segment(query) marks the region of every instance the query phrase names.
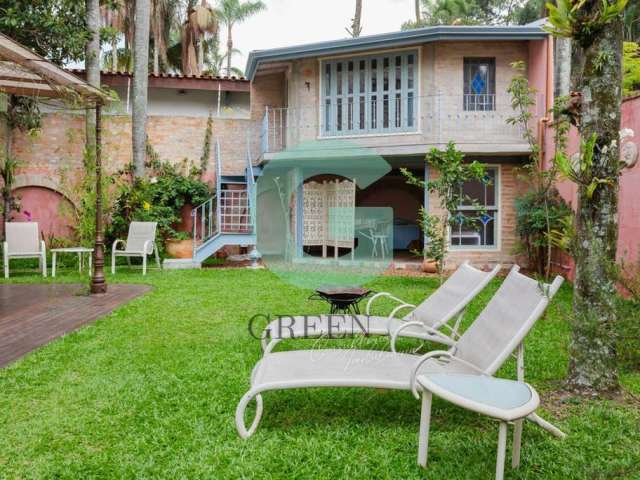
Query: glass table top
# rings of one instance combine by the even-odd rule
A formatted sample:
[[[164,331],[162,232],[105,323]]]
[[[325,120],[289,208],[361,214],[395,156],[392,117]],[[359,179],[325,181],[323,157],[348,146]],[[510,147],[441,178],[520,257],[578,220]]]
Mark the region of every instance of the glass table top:
[[[525,383],[487,376],[458,374],[428,374],[421,377],[457,396],[479,403],[496,408],[507,410],[515,409],[524,405],[532,399],[532,391]]]

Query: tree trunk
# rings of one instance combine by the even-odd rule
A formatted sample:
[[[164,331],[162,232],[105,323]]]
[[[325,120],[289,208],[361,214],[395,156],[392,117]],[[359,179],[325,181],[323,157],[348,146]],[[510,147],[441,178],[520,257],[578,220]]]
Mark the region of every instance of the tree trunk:
[[[355,13],[352,26],[351,33],[354,38],[356,38],[360,36],[362,29],[361,21],[362,15],[362,0],[356,0],[356,6]]]
[[[556,70],[555,75],[556,79],[555,92],[555,97],[563,96],[567,96],[569,93],[571,81],[571,40],[567,38],[558,38],[555,40],[556,64]]]
[[[573,89],[581,95],[579,134],[583,142],[597,135],[594,152],[591,178],[605,179],[611,183],[599,185],[591,197],[582,181],[579,185],[574,253],[576,268],[573,305],[574,317],[573,333],[569,349],[570,357],[568,387],[585,392],[600,392],[616,390],[619,386],[615,342],[615,304],[617,292],[613,268],[616,256],[618,224],[617,215],[619,160],[619,143],[621,91],[622,19],[618,18],[611,21],[586,41],[573,40],[572,71]],[[583,23],[602,7],[600,0],[588,0],[579,12],[577,21]]]
[[[415,0],[415,7],[416,23],[419,24],[421,20],[421,16],[420,1],[422,0]]]
[[[198,45],[198,58],[197,60],[198,70],[197,74],[201,76],[204,69],[204,33],[202,33],[199,40]]]
[[[227,50],[227,76],[231,77],[232,61],[233,44],[232,33],[232,25],[230,22],[227,27],[228,27]]]
[[[135,26],[133,52],[134,66],[132,93],[133,110],[132,115],[132,141],[134,176],[139,177],[144,176],[146,153],[147,92],[148,78],[150,0],[135,0]]]
[[[111,53],[112,59],[112,66],[111,71],[115,74],[118,70],[118,41],[119,40],[115,39],[112,42],[112,49]]]
[[[87,27],[89,31],[89,38],[86,44],[85,51],[85,65],[87,82],[93,86],[100,87],[100,40],[99,34],[100,26],[100,11],[99,0],[86,0],[86,11]],[[92,162],[95,158],[95,132],[96,116],[95,109],[87,108],[85,117],[86,147],[88,157]]]
[[[153,71],[154,75],[159,75],[160,71],[160,59],[159,52],[157,47],[158,43],[157,40],[157,36],[154,35],[154,39],[153,60]]]
[[[0,225],[1,239],[5,241],[5,222],[9,222],[11,219],[12,195],[12,186],[5,183],[2,188],[3,216],[2,224]],[[2,122],[5,130],[4,161],[8,162],[12,154],[13,129],[8,117],[5,117]],[[8,105],[14,95],[8,95],[6,101]],[[6,165],[3,167],[7,170]]]

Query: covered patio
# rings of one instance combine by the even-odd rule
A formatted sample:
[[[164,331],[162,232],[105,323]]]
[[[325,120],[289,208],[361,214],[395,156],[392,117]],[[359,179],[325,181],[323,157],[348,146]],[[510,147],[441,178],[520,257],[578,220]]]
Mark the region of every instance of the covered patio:
[[[0,93],[14,95],[31,97],[36,100],[49,99],[74,108],[87,108],[86,116],[90,111],[95,113],[95,130],[93,139],[87,139],[87,153],[95,162],[95,210],[96,214],[93,262],[93,270],[91,278],[91,293],[105,293],[107,289],[103,268],[104,264],[104,242],[102,200],[102,107],[113,100],[109,94],[68,72],[5,35],[0,34]],[[10,144],[11,128],[8,128],[5,143]]]

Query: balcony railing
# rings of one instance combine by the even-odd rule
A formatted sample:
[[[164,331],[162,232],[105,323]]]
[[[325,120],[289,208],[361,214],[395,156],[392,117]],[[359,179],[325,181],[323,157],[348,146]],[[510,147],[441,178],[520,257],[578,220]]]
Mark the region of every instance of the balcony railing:
[[[385,97],[381,98],[349,97],[338,102],[331,102],[300,108],[267,108],[262,122],[260,136],[260,154],[280,152],[301,142],[327,138],[356,137],[415,134],[419,136],[417,142],[427,144],[442,144],[451,140],[457,143],[496,144],[512,144],[525,143],[520,126],[507,125],[507,118],[515,116],[509,95],[435,95],[389,99]],[[539,94],[533,113],[534,118],[544,116],[544,98]],[[385,145],[402,144],[399,139],[385,140]]]

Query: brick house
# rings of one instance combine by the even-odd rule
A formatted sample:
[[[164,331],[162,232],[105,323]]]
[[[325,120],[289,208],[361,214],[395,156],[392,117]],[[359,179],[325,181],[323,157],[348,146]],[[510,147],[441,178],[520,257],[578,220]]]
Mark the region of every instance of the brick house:
[[[443,148],[451,140],[470,158],[484,162],[490,182],[464,185],[463,190],[481,203],[486,212],[478,228],[452,228],[450,266],[467,258],[479,264],[514,263],[515,225],[514,198],[527,187],[520,184],[515,170],[529,159],[530,150],[519,129],[506,124],[506,118],[513,115],[507,88],[514,73],[511,62],[526,61],[529,80],[538,93],[534,129],[550,105],[553,96],[552,39],[538,24],[506,27],[473,26],[431,27],[393,33],[250,52],[245,78],[191,77],[172,75],[150,76],[148,140],[163,160],[200,162],[208,115],[212,114],[215,143],[209,169],[217,185],[217,199],[196,209],[197,262],[226,245],[254,244],[251,209],[255,209],[253,191],[258,173],[283,152],[310,141],[318,143],[345,141],[383,158],[391,168],[385,176],[355,193],[355,207],[387,206],[393,208],[393,248],[399,261],[411,258],[406,249],[423,239],[417,225],[419,207],[438,212],[438,201],[406,183],[398,170],[404,167],[423,177],[438,175],[424,164],[425,152],[434,147]],[[17,189],[34,220],[38,220],[55,235],[64,235],[66,226],[60,224],[53,210],[66,201],[59,166],[66,165],[67,172],[81,168],[84,127],[82,113],[46,112],[43,130],[36,139],[16,132],[12,153],[24,162],[18,176]],[[102,82],[118,92],[120,100],[105,119],[104,151],[108,170],[114,171],[131,161],[130,119],[128,101],[131,77],[127,74],[103,73]],[[293,201],[296,219],[303,222],[301,197]],[[460,215],[474,215],[473,208],[462,207]],[[302,243],[301,228],[294,232],[295,242]],[[225,229],[225,220],[233,225]]]
[[[407,260],[406,248],[421,240],[417,220],[421,205],[431,212],[439,212],[438,198],[425,198],[422,191],[408,185],[398,169],[405,167],[417,175],[432,178],[438,174],[425,165],[424,154],[433,147],[443,148],[452,140],[467,157],[485,163],[490,183],[472,182],[463,186],[463,191],[478,201],[486,213],[476,227],[451,228],[449,267],[468,259],[480,264],[514,263],[516,242],[514,200],[527,186],[519,183],[516,169],[529,160],[530,149],[519,128],[507,125],[506,119],[513,115],[507,88],[515,72],[510,64],[517,61],[527,62],[529,83],[537,90],[534,130],[550,105],[553,95],[552,40],[538,24],[513,27],[435,27],[253,52],[249,55],[246,73],[252,84],[252,95],[268,96],[254,161],[256,165],[266,166],[284,151],[309,142],[319,145],[339,141],[351,143],[358,152],[364,150],[380,156],[390,165],[390,171],[374,183],[356,191],[355,207],[391,207],[393,211],[393,245],[397,261]],[[475,216],[473,207],[462,207],[458,215]],[[297,245],[304,244],[303,234],[299,230],[295,235]],[[297,219],[302,220],[302,202],[298,198]]]

